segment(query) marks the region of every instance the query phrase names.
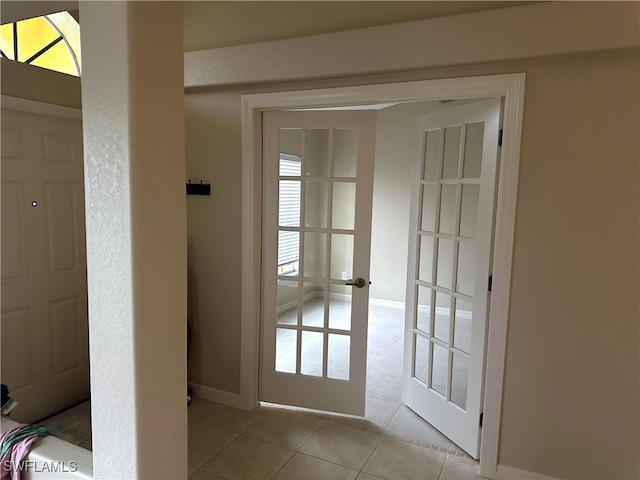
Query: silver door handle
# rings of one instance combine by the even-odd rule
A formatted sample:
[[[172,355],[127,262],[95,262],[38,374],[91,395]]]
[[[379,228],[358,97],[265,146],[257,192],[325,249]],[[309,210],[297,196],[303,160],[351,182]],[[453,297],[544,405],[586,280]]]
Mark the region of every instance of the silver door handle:
[[[367,282],[362,278],[357,278],[355,281],[352,279],[347,280],[345,284],[346,285],[350,286],[354,286],[358,288],[363,288],[366,284]]]

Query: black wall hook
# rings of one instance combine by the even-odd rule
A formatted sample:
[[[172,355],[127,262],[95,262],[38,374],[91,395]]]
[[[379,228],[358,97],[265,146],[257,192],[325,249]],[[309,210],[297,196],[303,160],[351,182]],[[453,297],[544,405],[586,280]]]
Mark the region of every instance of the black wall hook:
[[[210,189],[210,184],[204,184],[202,179],[199,184],[192,184],[190,178],[186,186],[186,191],[187,195],[204,195],[211,196]]]

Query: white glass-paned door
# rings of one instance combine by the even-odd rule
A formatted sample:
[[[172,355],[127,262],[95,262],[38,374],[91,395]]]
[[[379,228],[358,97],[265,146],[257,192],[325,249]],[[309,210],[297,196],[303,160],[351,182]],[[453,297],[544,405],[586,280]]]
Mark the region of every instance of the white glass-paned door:
[[[263,117],[263,228],[261,370],[260,400],[359,415],[364,415],[368,289],[375,117],[372,112],[266,112]]]
[[[420,159],[420,177],[416,184],[412,211],[407,291],[403,400],[406,404],[476,459],[479,454],[479,446],[486,330],[489,302],[488,283],[492,253],[493,218],[497,161],[500,99],[493,99],[476,102],[419,117]]]

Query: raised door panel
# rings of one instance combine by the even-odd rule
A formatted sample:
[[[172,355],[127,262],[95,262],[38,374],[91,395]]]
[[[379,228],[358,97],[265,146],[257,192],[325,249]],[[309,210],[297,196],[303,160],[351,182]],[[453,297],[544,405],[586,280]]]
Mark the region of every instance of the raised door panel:
[[[25,196],[22,182],[16,181],[2,181],[2,217],[1,221],[2,235],[2,255],[1,270],[3,283],[27,280],[26,249],[26,238],[24,212]]]

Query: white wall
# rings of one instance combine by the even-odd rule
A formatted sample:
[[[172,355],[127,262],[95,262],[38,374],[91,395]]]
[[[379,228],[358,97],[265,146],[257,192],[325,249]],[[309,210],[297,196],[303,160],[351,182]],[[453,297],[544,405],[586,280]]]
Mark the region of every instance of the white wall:
[[[166,478],[187,478],[186,350],[186,207],[184,179],[185,161],[181,26],[178,4],[170,2],[85,2],[81,5],[83,22],[82,39],[84,58],[83,81],[83,113],[89,315],[92,417],[93,474],[95,479]],[[113,25],[126,25],[125,30],[114,30]]]
[[[214,194],[209,201],[189,204],[190,240],[200,257],[195,266],[199,279],[200,351],[190,365],[190,380],[231,392],[239,392],[241,217],[241,177],[240,98],[243,93],[520,72],[527,74],[525,98],[500,447],[499,463],[560,478],[639,478],[639,326],[638,147],[639,116],[638,4],[554,2],[526,7],[505,26],[499,21],[506,12],[461,18],[448,18],[449,31],[434,29],[413,36],[397,25],[385,48],[356,58],[340,48],[328,48],[345,35],[325,36],[282,44],[227,49],[190,58],[202,63],[188,71],[191,84],[214,85],[207,91],[186,93],[188,170],[193,178],[210,177]],[[217,89],[205,72],[226,75],[227,88]],[[280,80],[298,78],[296,85],[246,85],[252,82]],[[459,33],[479,39],[475,44],[445,40]],[[256,56],[282,59],[262,71]],[[349,78],[354,61],[370,77]],[[416,45],[445,45],[446,49],[419,48],[423,60],[416,60]],[[355,35],[365,41],[376,42],[374,29]],[[301,82],[324,72],[333,80]],[[433,35],[431,43],[412,43],[422,35]],[[233,57],[237,70],[223,62]],[[459,65],[449,67],[445,53]],[[381,70],[395,70],[387,75],[377,75]],[[488,30],[495,34],[483,40]]]

